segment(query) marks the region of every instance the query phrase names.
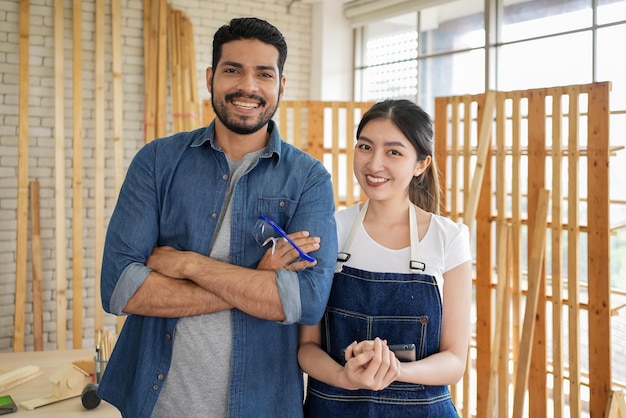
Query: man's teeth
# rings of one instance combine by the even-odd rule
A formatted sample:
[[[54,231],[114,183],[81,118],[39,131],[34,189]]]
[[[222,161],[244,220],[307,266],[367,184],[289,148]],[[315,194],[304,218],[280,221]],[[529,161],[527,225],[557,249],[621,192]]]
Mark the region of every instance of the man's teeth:
[[[249,109],[257,108],[259,104],[255,103],[241,102],[237,101],[233,101],[233,104],[240,107],[251,108]]]
[[[367,177],[368,181],[376,183],[382,183],[387,181],[387,179],[379,177],[375,177],[371,176],[368,175]]]

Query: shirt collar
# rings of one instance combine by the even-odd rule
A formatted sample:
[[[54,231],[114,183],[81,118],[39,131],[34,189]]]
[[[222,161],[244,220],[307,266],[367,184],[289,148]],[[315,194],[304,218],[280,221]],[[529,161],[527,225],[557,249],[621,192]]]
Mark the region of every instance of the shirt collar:
[[[264,151],[261,155],[261,158],[268,158],[275,154],[280,158],[281,152],[281,138],[275,121],[269,119],[267,129],[270,134],[269,139]],[[213,120],[209,126],[205,128],[203,133],[191,143],[190,147],[201,147],[206,141],[210,142],[212,148],[220,152],[224,152],[215,142],[215,120]]]

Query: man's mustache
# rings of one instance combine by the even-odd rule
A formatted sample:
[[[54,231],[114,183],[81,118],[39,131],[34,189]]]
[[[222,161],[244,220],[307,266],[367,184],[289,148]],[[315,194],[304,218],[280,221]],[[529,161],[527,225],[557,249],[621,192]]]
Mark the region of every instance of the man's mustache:
[[[246,94],[242,93],[238,92],[240,93],[231,93],[226,95],[225,98],[227,101],[231,101],[237,98],[245,98],[255,100],[259,102],[262,106],[266,106],[266,101],[264,98],[257,95],[251,94]]]

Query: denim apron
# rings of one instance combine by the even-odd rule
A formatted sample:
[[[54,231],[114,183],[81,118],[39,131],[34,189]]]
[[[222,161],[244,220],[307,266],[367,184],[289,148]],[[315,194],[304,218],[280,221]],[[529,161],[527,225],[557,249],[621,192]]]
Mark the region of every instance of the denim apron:
[[[338,364],[345,365],[343,350],[354,341],[371,340],[377,337],[387,340],[388,345],[415,343],[417,361],[439,351],[442,312],[441,297],[435,277],[421,273],[426,267],[418,258],[418,233],[414,210],[411,205],[411,255],[410,266],[415,273],[391,273],[371,272],[345,266],[356,233],[362,224],[367,208],[366,201],[355,222],[343,252],[339,253],[337,266],[327,309],[321,322],[322,334],[322,347]],[[305,416],[313,418],[324,417],[387,417],[434,417],[438,418],[459,417],[452,402],[448,386],[433,386],[396,382],[381,391],[361,390],[347,390],[328,385],[309,376],[306,401],[304,406]]]

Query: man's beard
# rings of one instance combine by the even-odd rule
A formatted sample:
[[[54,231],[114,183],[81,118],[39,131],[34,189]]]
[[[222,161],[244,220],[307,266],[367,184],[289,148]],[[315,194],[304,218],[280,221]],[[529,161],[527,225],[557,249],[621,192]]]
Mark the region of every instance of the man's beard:
[[[247,135],[252,134],[258,131],[267,124],[269,120],[273,117],[278,107],[279,100],[277,100],[275,107],[270,110],[266,109],[255,123],[249,119],[242,121],[229,117],[228,111],[225,104],[239,97],[244,97],[257,100],[263,108],[267,103],[265,99],[256,95],[248,95],[241,93],[231,93],[224,96],[224,101],[222,102],[216,103],[214,96],[211,97],[211,102],[217,118],[219,119],[226,128],[235,133],[241,135]],[[253,124],[246,123],[248,122]]]

